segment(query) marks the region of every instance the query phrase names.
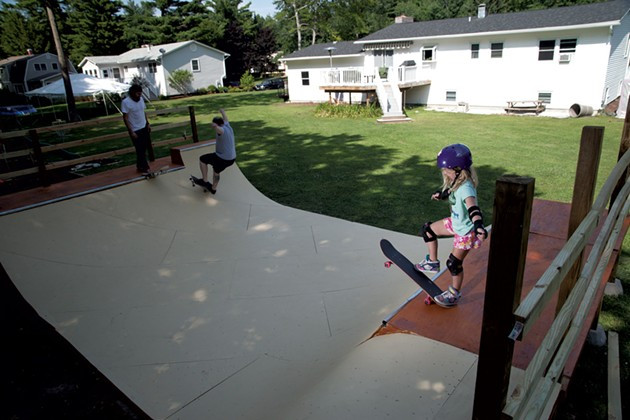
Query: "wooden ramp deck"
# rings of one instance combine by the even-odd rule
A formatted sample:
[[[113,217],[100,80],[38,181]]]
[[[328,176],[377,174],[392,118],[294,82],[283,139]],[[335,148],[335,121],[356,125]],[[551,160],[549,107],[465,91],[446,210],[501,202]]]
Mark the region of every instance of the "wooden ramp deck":
[[[470,253],[464,263],[465,275],[461,302],[453,309],[444,309],[436,305],[424,305],[425,293],[415,297],[376,332],[374,336],[398,333],[415,334],[479,354],[489,249],[490,241],[486,241],[481,248]],[[566,242],[570,209],[570,204],[534,199],[533,206],[522,295],[526,295],[533,287]],[[517,341],[514,349],[513,366],[522,369],[527,367],[553,321],[557,297],[553,297],[541,317],[523,341]],[[595,317],[599,306],[595,305],[590,309],[589,318],[568,361],[563,376],[563,387],[567,386],[572,375],[589,330],[589,326]],[[626,218],[621,238],[616,245],[608,267],[598,291],[596,302],[601,302],[606,282],[611,275],[630,219]],[[435,281],[443,290],[451,283],[450,273],[445,272]],[[587,249],[588,253],[593,242],[592,238]],[[401,281],[409,280],[401,274]]]

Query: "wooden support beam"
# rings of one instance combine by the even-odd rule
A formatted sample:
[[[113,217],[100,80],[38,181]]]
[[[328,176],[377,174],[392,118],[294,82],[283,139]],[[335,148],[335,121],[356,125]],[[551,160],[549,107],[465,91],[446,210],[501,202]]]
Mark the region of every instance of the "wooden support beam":
[[[188,108],[189,112],[191,129],[193,138],[193,143],[198,143],[199,141],[198,133],[197,128],[196,122],[195,111],[194,106],[189,106]]]
[[[570,238],[585,217],[591,209],[593,202],[602,147],[603,143],[604,127],[599,127],[588,126],[583,127],[576,171],[568,231],[568,238]],[[583,250],[562,282],[560,286],[556,308],[556,314],[560,311],[579,276],[583,260]]]
[[[38,171],[41,185],[46,186],[50,185],[50,183],[46,169],[46,165],[41,148],[39,137],[37,130],[33,129],[28,132],[30,138],[32,143],[33,153],[38,167]]]
[[[473,418],[481,420],[499,419],[507,397],[514,346],[514,341],[508,337],[514,325],[513,313],[520,302],[530,224],[535,182],[533,178],[513,176],[505,176],[498,179],[496,185],[492,227],[486,284],[485,298],[473,410]]]

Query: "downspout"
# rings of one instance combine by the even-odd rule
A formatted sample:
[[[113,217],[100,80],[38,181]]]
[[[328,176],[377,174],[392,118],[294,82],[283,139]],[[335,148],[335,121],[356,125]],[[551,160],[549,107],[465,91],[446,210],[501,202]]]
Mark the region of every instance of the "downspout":
[[[230,57],[231,55],[227,53],[224,53],[223,66],[223,75],[221,80],[221,84],[223,87],[223,80],[227,78],[226,64],[225,63],[226,59]]]

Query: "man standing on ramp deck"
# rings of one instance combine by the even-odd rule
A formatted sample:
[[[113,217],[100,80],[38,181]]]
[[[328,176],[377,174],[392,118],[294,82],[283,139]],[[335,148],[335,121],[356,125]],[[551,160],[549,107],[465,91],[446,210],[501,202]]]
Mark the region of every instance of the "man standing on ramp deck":
[[[212,121],[212,126],[216,133],[216,143],[215,152],[206,154],[200,156],[200,168],[204,185],[213,194],[215,194],[220,178],[220,173],[236,161],[235,139],[233,130],[229,123],[227,116],[224,110],[220,108],[221,117],[214,117]],[[212,184],[208,180],[208,165],[212,165],[213,173]]]

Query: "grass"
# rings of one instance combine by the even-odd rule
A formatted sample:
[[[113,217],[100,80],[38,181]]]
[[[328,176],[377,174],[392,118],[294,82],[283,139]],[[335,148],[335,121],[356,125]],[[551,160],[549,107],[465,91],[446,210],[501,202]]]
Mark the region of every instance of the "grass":
[[[575,119],[558,119],[528,116],[482,115],[431,112],[420,108],[407,110],[414,122],[395,125],[378,125],[373,117],[364,117],[353,111],[349,112],[353,118],[315,116],[316,105],[286,105],[271,91],[210,95],[154,102],[153,106],[161,109],[194,104],[202,140],[211,138],[209,123],[220,107],[225,109],[236,134],[239,167],[253,184],[268,197],[289,206],[414,235],[424,222],[444,217],[448,210],[443,203],[433,202],[427,199],[442,181],[435,165],[436,154],[445,145],[461,141],[470,146],[480,179],[479,202],[487,221],[492,220],[494,181],[504,173],[535,177],[535,197],[570,203],[582,128],[589,125],[606,127],[597,185],[598,192],[617,160],[623,121],[612,117],[591,117]],[[586,346],[567,400],[558,414],[558,418],[606,418],[606,350]],[[630,299],[627,295],[616,299],[606,298],[600,320],[606,330],[614,330],[620,333],[622,377],[622,395],[627,394],[630,377],[628,362],[630,358]],[[626,290],[630,290],[630,240],[625,238],[618,273]],[[164,117],[164,123],[186,116]],[[157,155],[166,156],[167,149]],[[630,410],[626,401],[624,411]]]

